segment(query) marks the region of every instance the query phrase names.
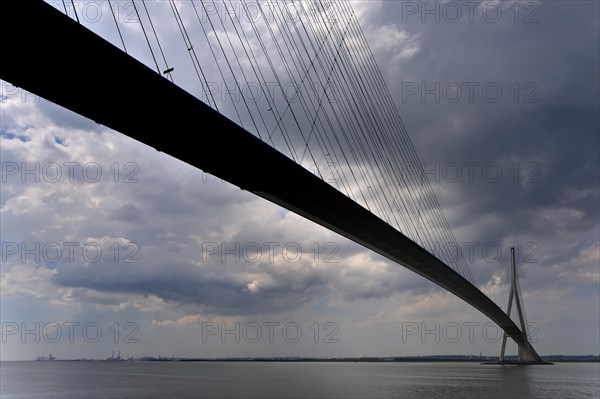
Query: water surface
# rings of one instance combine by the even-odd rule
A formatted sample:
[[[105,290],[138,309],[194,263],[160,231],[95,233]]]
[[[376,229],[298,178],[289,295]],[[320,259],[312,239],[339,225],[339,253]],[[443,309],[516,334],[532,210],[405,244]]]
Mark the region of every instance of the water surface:
[[[477,363],[351,363],[231,362],[133,362],[56,361],[52,362],[0,362],[0,398],[58,398],[62,399],[105,398],[337,398],[478,398],[492,399],[555,398],[600,398],[600,364],[578,363],[560,363],[553,366],[511,366],[481,365]]]

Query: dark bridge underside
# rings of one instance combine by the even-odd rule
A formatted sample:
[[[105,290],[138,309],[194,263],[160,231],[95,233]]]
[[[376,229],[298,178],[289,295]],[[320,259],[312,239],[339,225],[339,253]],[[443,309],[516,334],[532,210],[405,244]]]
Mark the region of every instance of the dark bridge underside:
[[[303,216],[372,250],[417,273],[461,298],[494,321],[534,360],[541,360],[515,323],[482,292],[445,264],[395,229],[334,188],[185,91],[41,0],[1,1],[0,12],[3,22],[2,59],[0,63],[0,78],[190,164]]]

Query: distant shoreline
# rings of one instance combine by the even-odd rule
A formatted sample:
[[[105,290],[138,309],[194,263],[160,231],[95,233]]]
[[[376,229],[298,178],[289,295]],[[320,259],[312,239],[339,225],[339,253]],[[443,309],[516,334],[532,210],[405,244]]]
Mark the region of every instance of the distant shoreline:
[[[100,359],[61,359],[55,358],[51,360],[46,359],[20,360],[15,361],[53,362],[72,361],[107,362],[111,363],[132,362],[287,362],[320,362],[375,363],[435,363],[446,362],[469,363],[494,362],[498,360],[498,356],[443,356],[406,356],[384,357],[361,357],[323,358],[301,357],[256,357],[240,358],[236,357],[222,358],[189,358],[167,357],[116,358]],[[543,360],[560,363],[600,363],[600,356],[590,355],[554,355],[552,356],[542,356]],[[507,357],[508,361],[516,362],[516,356]],[[5,360],[2,362],[9,362]]]

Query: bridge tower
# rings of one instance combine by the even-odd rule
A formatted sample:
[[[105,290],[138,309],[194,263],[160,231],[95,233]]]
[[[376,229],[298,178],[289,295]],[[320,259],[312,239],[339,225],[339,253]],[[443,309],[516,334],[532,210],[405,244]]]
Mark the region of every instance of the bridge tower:
[[[511,267],[510,271],[511,279],[511,285],[507,311],[507,315],[510,317],[513,305],[513,299],[515,304],[520,328],[523,336],[523,345],[518,345],[518,362],[523,364],[540,362],[539,356],[534,355],[535,351],[528,350],[531,348],[527,334],[527,321],[525,316],[523,299],[521,296],[521,292],[518,280],[515,258],[515,248],[511,246]],[[505,360],[505,356],[506,344],[508,336],[505,331],[502,341],[499,359],[499,363],[510,363]]]

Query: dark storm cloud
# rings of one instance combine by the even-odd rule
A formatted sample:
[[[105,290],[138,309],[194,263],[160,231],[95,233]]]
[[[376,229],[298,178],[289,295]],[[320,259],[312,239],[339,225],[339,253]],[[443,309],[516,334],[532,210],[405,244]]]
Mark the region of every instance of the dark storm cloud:
[[[429,174],[446,215],[460,240],[499,243],[507,250],[505,240],[525,237],[539,245],[538,257],[548,268],[564,257],[558,250],[574,255],[594,243],[582,237],[592,233],[598,224],[599,119],[598,3],[583,1],[544,1],[536,3],[500,2],[503,18],[492,24],[480,14],[485,2],[475,12],[472,24],[465,13],[459,22],[450,22],[442,13],[421,14],[423,8],[448,7],[445,2],[384,2],[367,10],[370,19],[366,24],[372,32],[381,24],[388,24],[417,38],[420,50],[406,61],[390,66],[393,53],[382,51],[378,58],[417,151]],[[485,97],[481,89],[488,83],[502,87],[502,95],[497,103]],[[496,181],[482,174],[482,168],[490,162],[501,168],[502,178]],[[484,276],[505,265],[491,262],[480,262],[478,272]],[[462,177],[454,181],[454,168],[444,175],[444,167],[450,164],[460,164]],[[456,83],[463,88],[460,101],[453,101],[455,92],[442,90]],[[473,181],[468,181],[466,161],[477,164]],[[474,101],[468,100],[465,82],[476,84]],[[408,96],[406,89],[419,88],[418,94]],[[423,87],[438,94],[422,94]],[[525,24],[525,14],[535,17]],[[566,240],[560,248],[552,242]],[[466,13],[463,3],[449,2],[459,6]],[[515,177],[515,169],[521,170],[520,177]],[[515,8],[522,12],[517,18],[514,13]],[[548,273],[544,278],[556,278]]]
[[[106,293],[153,295],[167,302],[196,305],[209,312],[217,314],[242,315],[287,311],[321,303],[333,295],[349,301],[384,298],[400,293],[426,294],[434,289],[433,284],[375,254],[367,254],[355,244],[337,236],[327,237],[319,227],[311,226],[303,240],[298,240],[298,233],[290,230],[290,225],[264,222],[246,222],[240,226],[240,231],[226,240],[215,241],[209,225],[197,230],[195,239],[182,233],[170,234],[167,225],[164,230],[148,229],[140,242],[140,246],[129,261],[114,262],[112,252],[95,263],[84,266],[80,263],[60,265],[51,280],[61,287],[84,288]],[[138,213],[124,205],[126,215]],[[198,237],[206,239],[201,243],[197,241]],[[127,237],[136,237],[134,231]]]
[[[222,314],[234,314],[238,315],[296,309],[309,301],[311,296],[305,294],[307,290],[315,289],[324,283],[321,274],[306,268],[302,269],[294,268],[293,273],[277,270],[268,270],[269,266],[251,265],[230,265],[217,262],[200,266],[162,260],[158,262],[145,261],[139,265],[119,265],[114,263],[96,264],[89,267],[66,266],[60,268],[52,280],[61,286],[68,287],[83,287],[103,292],[128,293],[157,296],[167,302],[174,301],[183,304],[192,304],[199,305],[204,309]],[[248,285],[252,280],[243,277],[251,272],[255,274],[262,273],[271,277],[274,281],[271,285],[254,292],[248,289]]]

